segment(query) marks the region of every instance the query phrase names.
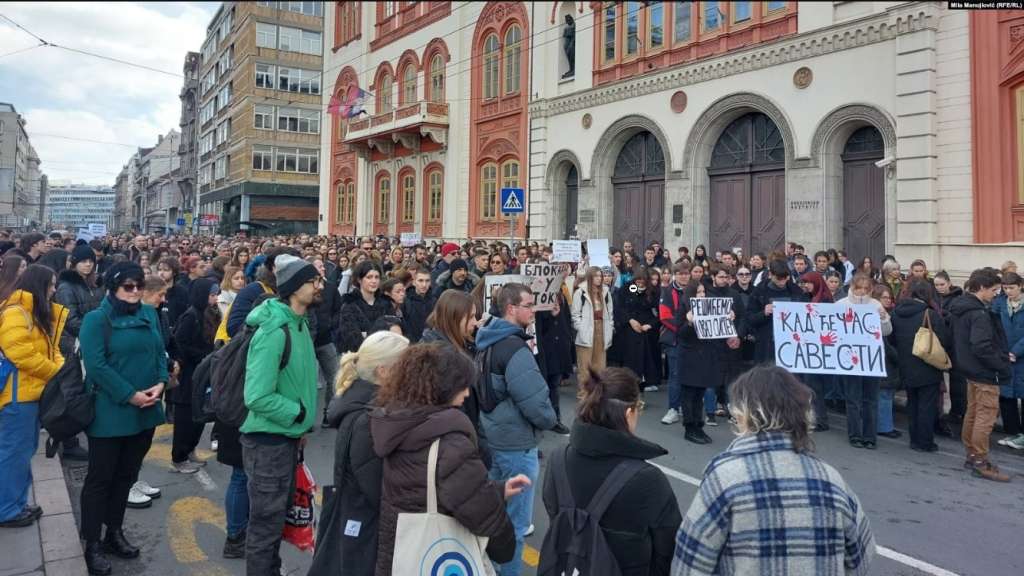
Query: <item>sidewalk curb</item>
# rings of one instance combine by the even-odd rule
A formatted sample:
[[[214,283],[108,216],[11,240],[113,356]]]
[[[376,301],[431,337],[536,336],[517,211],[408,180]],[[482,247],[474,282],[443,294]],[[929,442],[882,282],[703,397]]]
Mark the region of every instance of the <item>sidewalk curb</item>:
[[[73,512],[67,484],[59,457],[48,459],[45,455],[46,432],[40,432],[40,448],[32,460],[33,484],[32,492],[35,503],[43,508],[44,514],[36,525],[43,559],[42,574],[49,576],[87,576],[88,572],[85,562],[78,529]]]

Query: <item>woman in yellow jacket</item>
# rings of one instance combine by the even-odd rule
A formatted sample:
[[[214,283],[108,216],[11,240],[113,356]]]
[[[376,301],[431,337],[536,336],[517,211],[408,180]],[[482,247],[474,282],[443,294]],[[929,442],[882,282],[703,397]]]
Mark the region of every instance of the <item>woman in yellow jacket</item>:
[[[50,302],[56,290],[53,270],[41,265],[30,265],[18,280],[14,292],[4,299],[0,314],[0,347],[6,359],[0,365],[2,391],[0,395],[0,527],[17,527],[30,525],[42,515],[41,508],[27,504],[28,491],[32,483],[31,460],[38,446],[39,430],[39,401],[44,387],[62,366],[64,359],[59,349],[60,338],[68,315],[67,308]]]

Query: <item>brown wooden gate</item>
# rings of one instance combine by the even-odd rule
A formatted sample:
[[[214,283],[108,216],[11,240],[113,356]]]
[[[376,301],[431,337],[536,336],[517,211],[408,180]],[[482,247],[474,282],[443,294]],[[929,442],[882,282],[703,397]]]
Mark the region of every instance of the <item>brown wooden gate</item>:
[[[644,131],[637,134],[627,141],[616,160],[615,168],[612,180],[614,201],[613,230],[613,243],[620,247],[624,241],[631,241],[635,250],[642,254],[642,248],[653,242],[664,242],[664,183],[665,161],[661,146],[656,137],[649,132]]]
[[[857,262],[865,256],[871,257],[873,262],[880,262],[885,253],[885,195],[884,169],[875,166],[875,162],[884,156],[884,145],[880,133],[874,127],[868,126],[854,131],[845,145],[843,155],[843,246],[850,258]]]

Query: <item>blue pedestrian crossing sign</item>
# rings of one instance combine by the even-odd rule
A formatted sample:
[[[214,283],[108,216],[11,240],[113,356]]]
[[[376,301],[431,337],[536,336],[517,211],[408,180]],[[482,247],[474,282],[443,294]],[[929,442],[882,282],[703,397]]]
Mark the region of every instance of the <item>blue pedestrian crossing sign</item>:
[[[524,212],[524,190],[521,188],[502,188],[500,197],[501,205],[501,213],[506,214],[520,213]]]
[[[176,221],[176,225],[180,227],[186,226],[185,225],[185,219],[183,218],[178,218]]]

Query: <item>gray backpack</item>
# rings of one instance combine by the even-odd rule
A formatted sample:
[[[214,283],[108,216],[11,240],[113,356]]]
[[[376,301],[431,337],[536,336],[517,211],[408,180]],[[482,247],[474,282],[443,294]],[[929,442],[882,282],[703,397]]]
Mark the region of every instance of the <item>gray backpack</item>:
[[[539,566],[537,572],[538,576],[621,576],[622,573],[599,524],[603,515],[618,494],[633,477],[643,469],[644,462],[640,460],[627,460],[618,464],[606,478],[585,508],[577,507],[572,494],[566,466],[567,445],[565,450],[555,452],[548,473],[554,475],[558,512],[552,519],[541,548]]]

